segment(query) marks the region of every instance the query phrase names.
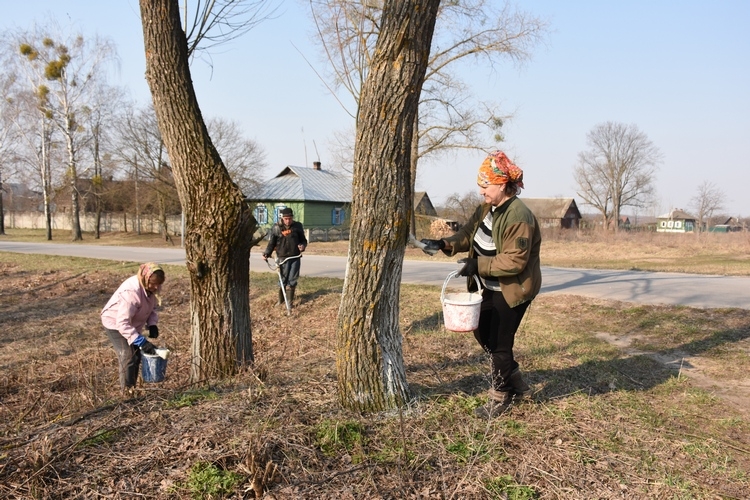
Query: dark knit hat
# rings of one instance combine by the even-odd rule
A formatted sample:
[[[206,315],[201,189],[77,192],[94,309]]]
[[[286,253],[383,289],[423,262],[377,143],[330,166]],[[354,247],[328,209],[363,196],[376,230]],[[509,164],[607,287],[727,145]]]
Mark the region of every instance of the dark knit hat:
[[[284,207],[280,212],[282,216],[293,216],[294,214],[292,209],[288,207]]]

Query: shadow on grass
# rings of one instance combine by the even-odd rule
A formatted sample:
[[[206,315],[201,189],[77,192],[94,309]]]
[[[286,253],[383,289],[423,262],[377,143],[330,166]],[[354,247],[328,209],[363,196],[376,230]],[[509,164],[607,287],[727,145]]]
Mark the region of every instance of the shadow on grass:
[[[705,338],[692,341],[673,347],[630,355],[622,352],[617,358],[592,360],[573,366],[558,369],[523,371],[524,377],[534,390],[533,399],[537,401],[545,401],[579,393],[594,395],[617,391],[647,391],[665,382],[676,375],[682,367],[691,367],[689,360],[684,359],[685,354],[698,355],[721,346],[738,342],[750,337],[750,324],[740,328],[719,331]],[[453,379],[437,376],[439,382],[432,387],[417,383],[410,383],[412,390],[421,397],[429,398],[452,393],[475,395],[483,393],[489,388],[489,356],[479,350],[478,354],[437,364],[421,363],[407,365],[407,371],[413,373],[423,371],[439,374],[448,368],[475,368],[472,373]],[[420,321],[434,323],[434,315]]]
[[[410,325],[409,330],[412,332],[427,332],[434,331],[438,329],[442,326],[442,315],[439,313],[435,313],[419,320],[413,321]]]
[[[341,295],[341,289],[328,288],[326,289],[317,289],[314,291],[300,294],[296,295],[296,300],[299,300],[299,305],[314,301],[330,295]]]

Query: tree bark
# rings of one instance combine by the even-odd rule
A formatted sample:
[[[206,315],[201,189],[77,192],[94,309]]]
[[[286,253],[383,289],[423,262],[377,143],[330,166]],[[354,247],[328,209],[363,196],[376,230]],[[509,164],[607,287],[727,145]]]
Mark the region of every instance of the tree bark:
[[[241,367],[253,361],[249,308],[249,252],[255,221],[239,189],[232,181],[210,139],[197,102],[189,70],[186,37],[181,27],[177,0],[140,0],[146,58],[146,78],[151,90],[160,131],[171,161],[176,185],[186,220],[186,261],[191,281],[191,341],[192,347],[191,380],[195,381],[232,375]]]
[[[78,188],[76,149],[73,138],[74,136],[74,126],[71,118],[68,114],[65,121],[65,134],[68,157],[68,167],[67,176],[71,191],[71,237],[72,241],[82,241],[82,232],[80,224],[80,203]]]
[[[402,338],[399,326],[399,299],[404,252],[408,234],[411,203],[410,159],[414,122],[428,59],[439,0],[387,0],[384,6],[382,25],[370,71],[362,91],[358,116],[354,163],[353,200],[350,250],[337,327],[337,364],[339,400],[344,407],[357,411],[371,412],[395,408],[408,402],[409,396],[402,355]]]
[[[51,133],[50,128],[45,118],[42,116],[41,131],[41,162],[40,169],[45,219],[46,239],[50,242],[52,239],[51,195],[51,164],[50,153]]]
[[[4,212],[3,191],[2,178],[0,175],[0,235],[5,235],[4,216]]]

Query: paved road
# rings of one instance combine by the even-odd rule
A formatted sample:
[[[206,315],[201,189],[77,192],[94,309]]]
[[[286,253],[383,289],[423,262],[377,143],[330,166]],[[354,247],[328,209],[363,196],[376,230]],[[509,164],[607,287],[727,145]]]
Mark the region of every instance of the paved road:
[[[678,305],[713,308],[730,307],[750,309],[750,277],[734,277],[670,273],[606,270],[570,269],[544,267],[542,293],[560,293],[646,304]],[[165,264],[185,264],[185,254],[183,249],[126,247],[74,244],[8,242],[0,240],[0,251],[82,257],[137,262],[154,261]],[[415,260],[405,260],[402,281],[406,283],[442,286],[448,274],[456,269],[457,265],[443,261]],[[307,276],[344,278],[346,261],[344,257],[309,255],[303,256],[302,275]],[[257,251],[251,254],[251,270],[259,272],[271,272]]]

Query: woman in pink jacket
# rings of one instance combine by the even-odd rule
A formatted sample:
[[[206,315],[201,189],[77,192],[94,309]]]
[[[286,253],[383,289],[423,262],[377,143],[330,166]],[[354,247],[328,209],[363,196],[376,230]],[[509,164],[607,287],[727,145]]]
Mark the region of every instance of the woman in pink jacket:
[[[154,263],[141,264],[137,274],[124,281],[110,299],[101,312],[102,322],[118,356],[120,385],[124,392],[135,387],[141,360],[141,351],[148,354],[155,354],[155,347],[143,336],[144,326],[148,333],[149,338],[157,338],[159,333],[157,325],[158,319],[155,307],[160,304],[158,293],[165,279],[165,274],[161,267]]]

